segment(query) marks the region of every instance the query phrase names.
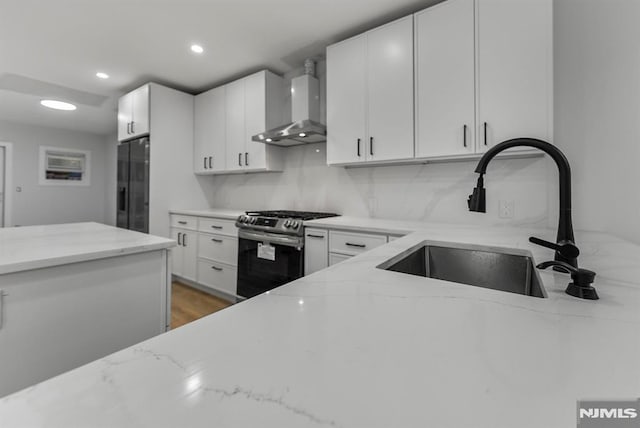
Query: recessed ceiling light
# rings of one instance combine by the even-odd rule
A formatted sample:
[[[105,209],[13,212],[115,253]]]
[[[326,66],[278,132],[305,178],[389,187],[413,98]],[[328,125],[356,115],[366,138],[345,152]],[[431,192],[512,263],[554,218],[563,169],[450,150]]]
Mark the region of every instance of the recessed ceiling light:
[[[192,44],[194,45],[191,45],[191,50],[195,53],[200,54],[204,52],[204,50],[202,46],[196,44]]]
[[[306,137],[306,133],[302,132],[300,134],[299,132],[299,137]]]
[[[97,72],[96,75],[98,78],[103,79],[108,79],[109,77],[109,75],[103,72]]]
[[[69,111],[76,110],[76,106],[70,103],[60,101],[56,100],[41,100],[40,104],[46,107],[59,110],[64,110]]]
[[[266,138],[265,142],[266,141],[267,142],[271,142],[274,141],[270,138]]]

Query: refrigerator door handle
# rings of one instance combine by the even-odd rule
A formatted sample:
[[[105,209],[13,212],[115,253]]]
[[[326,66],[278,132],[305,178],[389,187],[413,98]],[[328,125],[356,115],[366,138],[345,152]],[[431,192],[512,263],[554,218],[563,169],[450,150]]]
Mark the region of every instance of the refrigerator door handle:
[[[119,190],[118,205],[118,209],[121,211],[126,211],[127,208],[126,203],[126,187],[120,187]]]

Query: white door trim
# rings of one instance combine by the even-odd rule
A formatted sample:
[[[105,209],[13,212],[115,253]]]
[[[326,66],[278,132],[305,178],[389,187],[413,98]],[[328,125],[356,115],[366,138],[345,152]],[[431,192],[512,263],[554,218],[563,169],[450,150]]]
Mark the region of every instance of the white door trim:
[[[12,214],[13,184],[12,180],[13,174],[13,144],[9,142],[4,142],[0,141],[0,147],[4,148],[5,153],[4,184],[4,225],[0,225],[1,226],[8,227],[13,226]]]

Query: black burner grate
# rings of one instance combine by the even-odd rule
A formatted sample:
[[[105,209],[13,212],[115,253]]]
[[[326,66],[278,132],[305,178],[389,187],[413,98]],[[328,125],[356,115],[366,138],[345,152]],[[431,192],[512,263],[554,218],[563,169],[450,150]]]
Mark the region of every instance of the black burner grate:
[[[266,211],[247,211],[246,214],[252,216],[258,216],[274,218],[289,218],[305,220],[310,220],[338,216],[338,214],[332,213],[310,212],[301,211],[281,210],[268,210]]]

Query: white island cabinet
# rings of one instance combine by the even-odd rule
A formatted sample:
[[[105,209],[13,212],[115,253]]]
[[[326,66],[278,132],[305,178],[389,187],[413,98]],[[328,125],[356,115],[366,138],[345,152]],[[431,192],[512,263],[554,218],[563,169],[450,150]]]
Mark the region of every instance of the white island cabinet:
[[[0,229],[0,397],[64,372],[164,332],[169,328],[170,289],[168,285],[168,248],[175,244],[171,240],[94,223],[39,226]]]

